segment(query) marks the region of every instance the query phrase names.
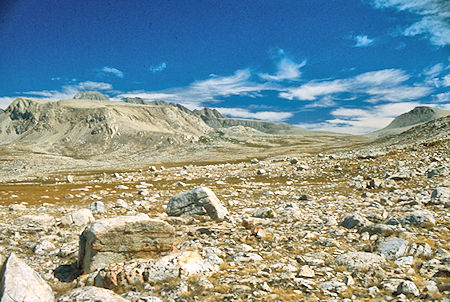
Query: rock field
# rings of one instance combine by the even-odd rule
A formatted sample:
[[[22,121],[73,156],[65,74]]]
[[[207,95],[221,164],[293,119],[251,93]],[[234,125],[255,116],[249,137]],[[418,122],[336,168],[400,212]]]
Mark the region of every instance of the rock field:
[[[272,156],[237,161],[219,162],[145,166],[140,169],[76,172],[56,174],[0,184],[0,262],[4,264],[0,277],[0,301],[310,301],[449,301],[450,287],[450,220],[449,137],[430,143],[411,143],[337,151],[328,151]]]

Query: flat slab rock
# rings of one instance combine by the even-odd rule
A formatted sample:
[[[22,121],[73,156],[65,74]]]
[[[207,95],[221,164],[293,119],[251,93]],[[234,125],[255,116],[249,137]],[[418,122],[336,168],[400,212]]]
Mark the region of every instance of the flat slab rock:
[[[80,237],[78,266],[85,272],[90,272],[96,269],[104,267],[112,263],[124,262],[134,258],[139,258],[148,257],[156,253],[169,251],[173,245],[175,230],[171,225],[164,221],[141,216],[119,216],[109,219],[99,220],[87,226]]]
[[[15,302],[19,301],[24,302],[41,302],[54,301],[55,299],[51,287],[42,279],[38,273],[37,273],[23,261],[16,257],[12,252],[5,262],[0,272],[0,301],[5,302]]]
[[[384,257],[373,253],[361,252],[350,252],[337,256],[334,264],[344,266],[350,271],[366,271],[377,266],[384,264],[386,261]]]
[[[227,210],[217,197],[212,190],[207,187],[199,186],[191,190],[177,195],[171,198],[168,204],[166,212],[170,216],[204,215],[206,214],[215,220],[223,220],[228,214]]]
[[[63,295],[58,298],[57,302],[96,302],[100,301],[117,302],[127,302],[129,301],[116,294],[110,290],[98,287],[90,286],[85,287],[77,288]]]

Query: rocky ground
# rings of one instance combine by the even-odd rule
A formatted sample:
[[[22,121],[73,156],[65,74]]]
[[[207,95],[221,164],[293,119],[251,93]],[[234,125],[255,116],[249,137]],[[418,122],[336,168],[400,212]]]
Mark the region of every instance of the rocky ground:
[[[243,301],[406,301],[425,300],[448,301],[450,290],[450,259],[449,230],[450,224],[449,139],[445,138],[431,143],[410,143],[402,145],[365,148],[352,151],[328,151],[282,155],[272,155],[250,160],[208,163],[194,162],[182,164],[146,166],[139,169],[61,173],[0,184],[0,258],[1,262],[12,253],[37,272],[51,287],[58,301],[93,301],[94,285],[109,288],[123,299],[110,292],[95,293],[105,301]],[[156,219],[166,222],[173,227],[173,247],[152,256],[152,260],[130,260],[91,272],[82,271],[77,264],[79,257],[79,236],[89,223],[125,215]],[[190,215],[174,216],[173,205],[167,206],[173,196],[190,190],[198,186],[209,187],[225,210],[224,219],[191,211]]]

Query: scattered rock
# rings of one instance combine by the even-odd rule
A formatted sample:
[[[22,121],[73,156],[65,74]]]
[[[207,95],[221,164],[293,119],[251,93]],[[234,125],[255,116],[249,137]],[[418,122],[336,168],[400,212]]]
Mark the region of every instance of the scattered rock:
[[[340,224],[342,226],[349,229],[363,227],[369,224],[368,220],[362,216],[358,214],[353,214],[355,215],[349,215],[344,217]]]

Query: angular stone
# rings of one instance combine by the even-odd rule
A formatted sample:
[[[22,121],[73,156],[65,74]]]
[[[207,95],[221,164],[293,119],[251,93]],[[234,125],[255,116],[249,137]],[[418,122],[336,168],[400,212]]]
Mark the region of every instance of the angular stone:
[[[398,285],[397,292],[398,295],[402,294],[409,295],[413,295],[417,297],[421,294],[420,293],[416,285],[411,281],[404,281]]]
[[[350,271],[366,271],[377,266],[381,265],[385,263],[385,257],[372,253],[362,252],[350,252],[337,256],[334,264],[337,265],[344,266]]]
[[[103,288],[90,286],[83,287],[74,289],[58,298],[57,302],[96,302],[100,301],[117,302],[127,302],[129,301],[114,293],[113,291]]]
[[[94,221],[95,220],[90,209],[80,209],[78,210],[72,212],[72,213],[65,215],[61,218],[61,221],[62,225],[67,226],[73,225],[78,226],[84,226]]]
[[[356,227],[359,228],[367,225],[368,224],[369,224],[368,220],[364,217],[358,214],[353,214],[355,215],[350,215],[343,217],[345,218],[341,221],[340,225],[346,228],[351,229]]]
[[[432,213],[426,210],[418,210],[411,212],[404,215],[399,218],[400,223],[404,225],[412,225],[421,226],[425,227],[434,225],[435,224],[435,220]]]
[[[104,267],[112,263],[123,262],[134,258],[154,256],[157,253],[170,250],[173,244],[174,236],[174,228],[166,222],[159,220],[149,218],[145,216],[119,216],[114,218],[99,220],[87,226],[80,237],[78,266],[85,272],[90,272],[98,268]]]
[[[399,258],[405,255],[408,249],[409,243],[408,241],[400,238],[395,237],[391,237],[384,240],[378,245],[377,249],[386,259],[391,260]]]
[[[168,204],[166,212],[170,216],[184,216],[197,214],[198,215],[203,215],[208,214],[213,220],[223,220],[228,215],[228,211],[216,196],[212,190],[206,187],[199,186],[191,190],[177,195],[171,198]]]
[[[0,272],[0,301],[5,302],[18,302],[16,301],[27,302],[54,301],[54,295],[50,286],[42,279],[38,273],[37,273],[24,262],[16,257],[14,253],[11,253],[4,264]]]
[[[434,189],[431,195],[431,198],[430,203],[435,204],[445,204],[445,203],[450,201],[450,188],[444,187],[439,187],[435,189]]]

